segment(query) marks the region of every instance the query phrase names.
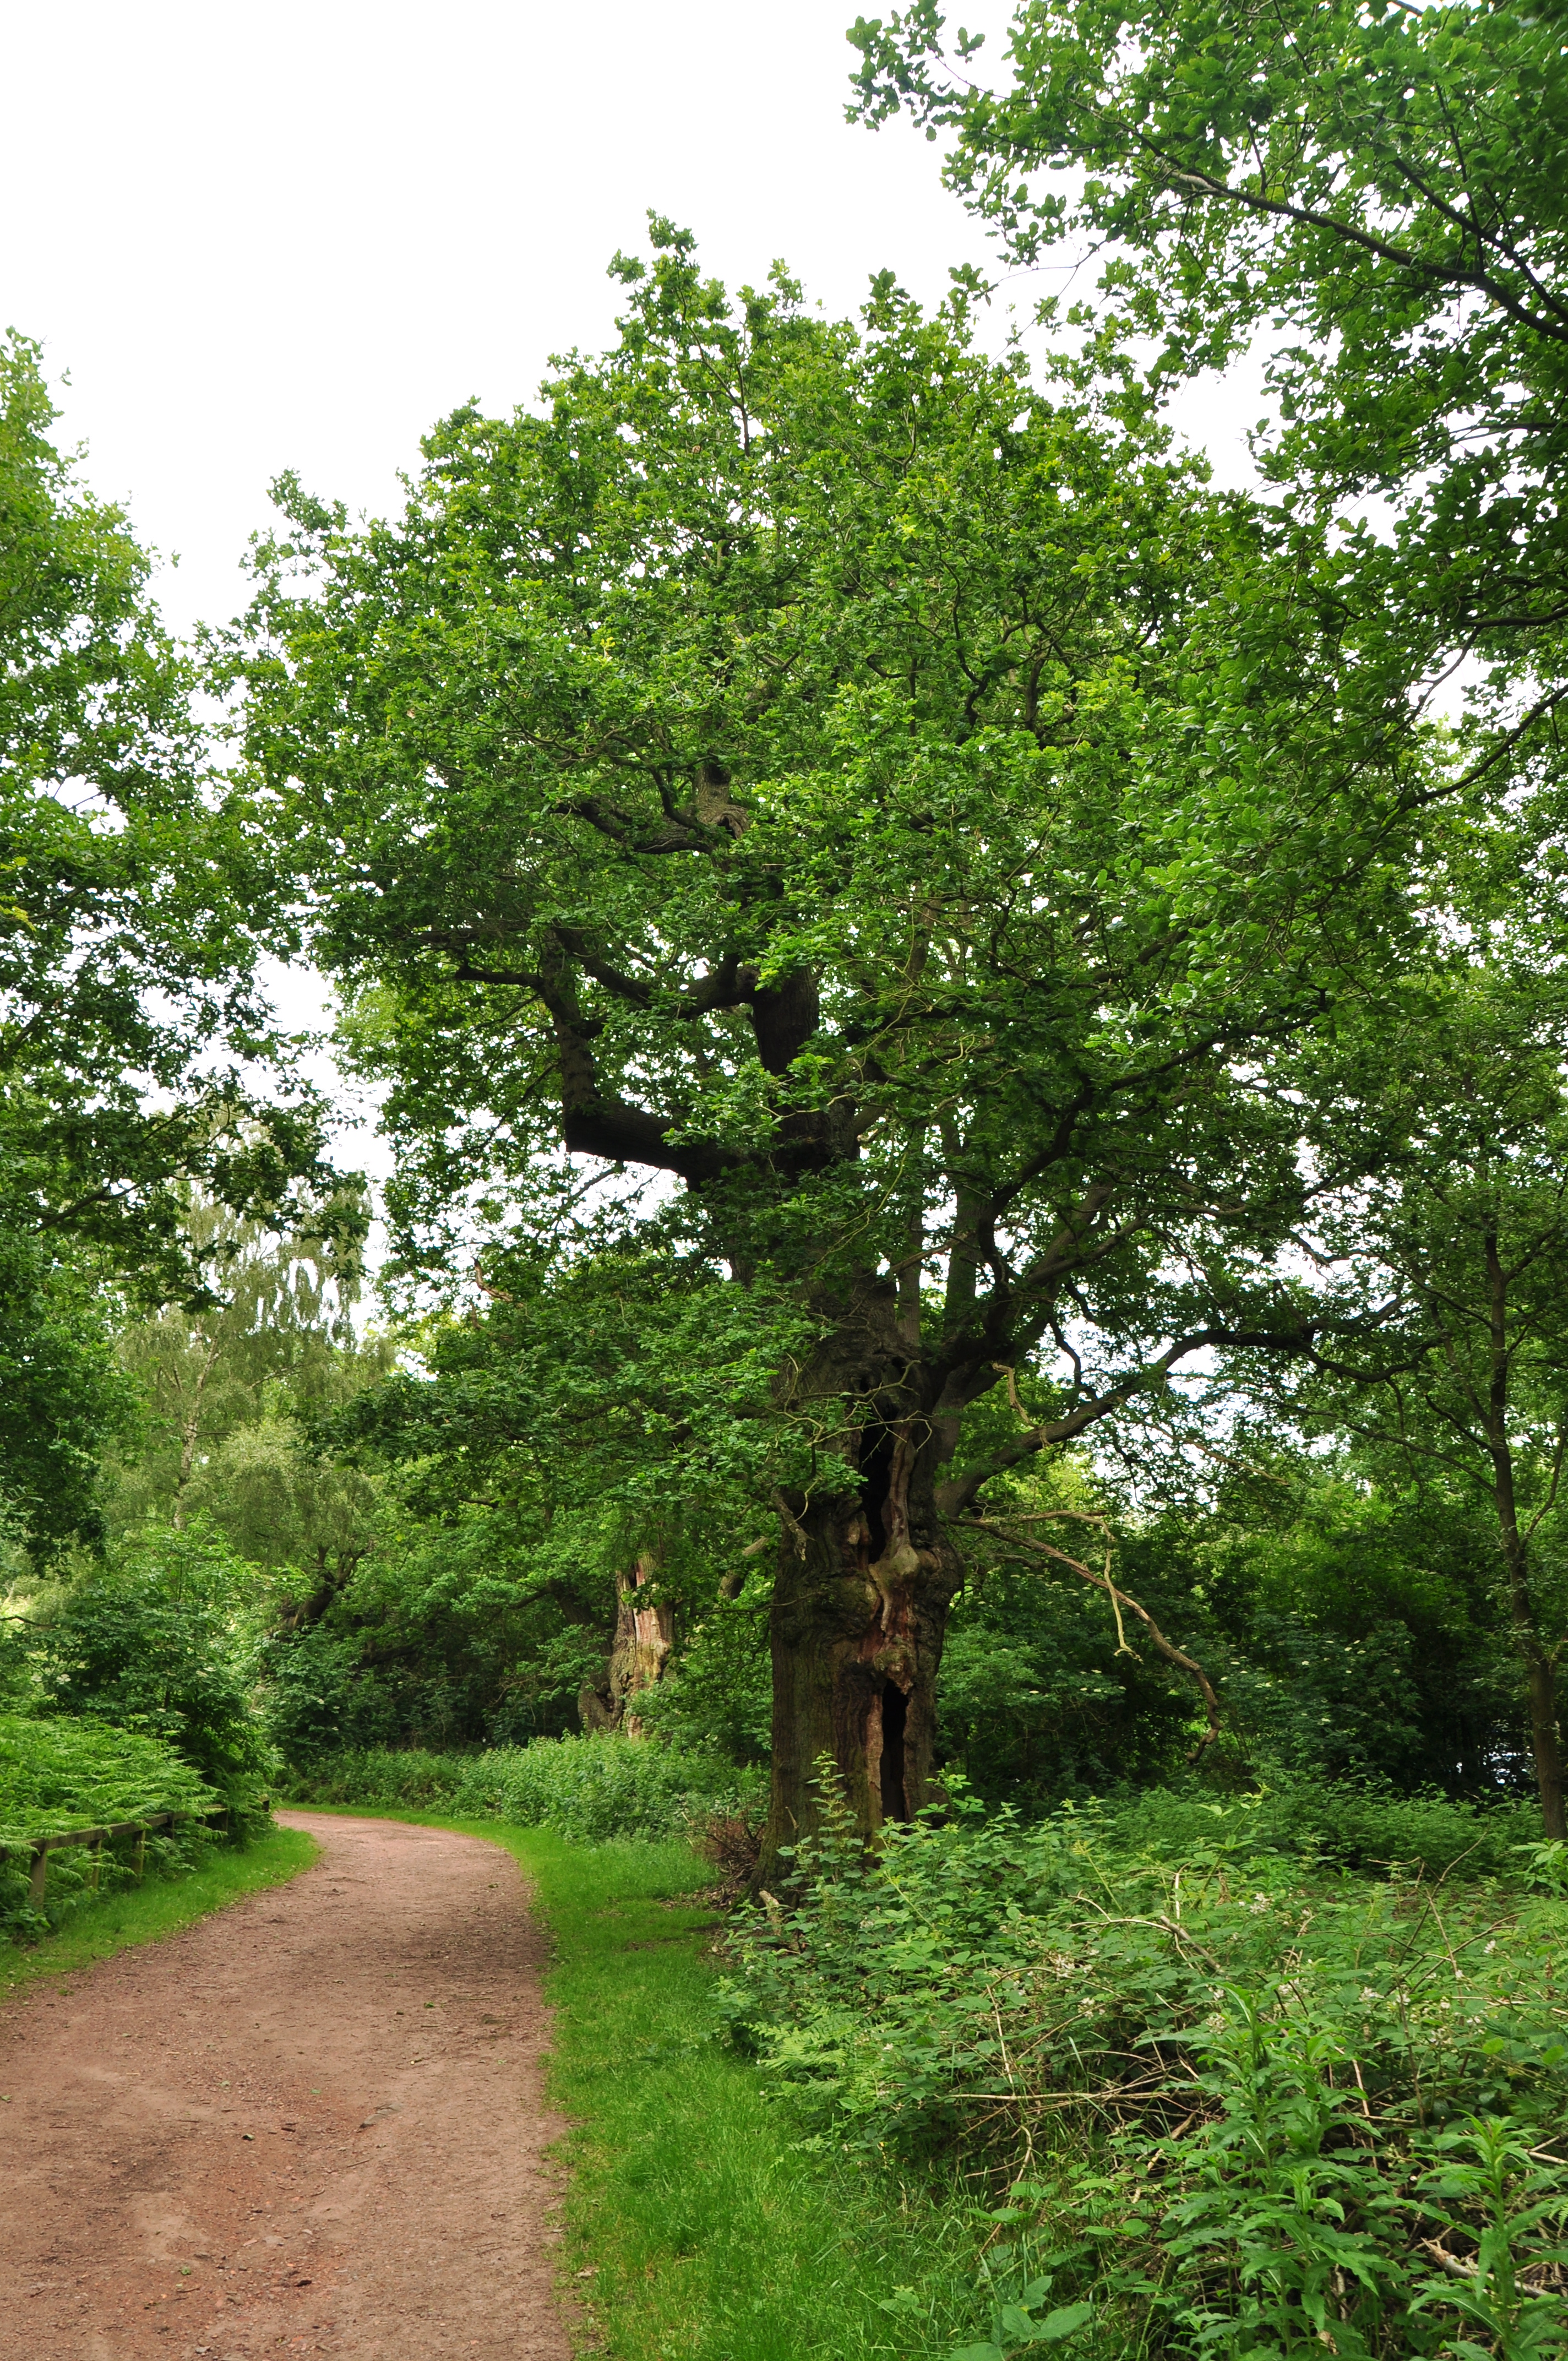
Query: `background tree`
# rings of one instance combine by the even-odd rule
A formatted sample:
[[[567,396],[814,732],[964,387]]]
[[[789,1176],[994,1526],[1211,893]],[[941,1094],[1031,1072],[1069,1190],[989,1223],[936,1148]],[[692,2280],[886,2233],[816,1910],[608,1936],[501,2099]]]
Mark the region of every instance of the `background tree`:
[[[731,302],[696,270],[685,236],[656,224],[655,263],[619,262],[630,300],[617,347],[563,366],[538,412],[499,423],[462,411],[432,435],[403,519],[363,531],[285,484],[290,535],[264,550],[242,674],[258,813],[296,850],[315,953],[345,984],[353,1054],[389,1082],[388,1119],[402,1157],[392,1210],[411,1263],[469,1255],[562,1153],[608,1175],[628,1165],[685,1184],[674,1217],[699,1255],[794,1301],[817,1340],[775,1370],[774,1411],[805,1457],[774,1502],[784,1532],[773,1595],[774,1848],[811,1821],[814,1758],[832,1749],[864,1825],[918,1808],[932,1790],[935,1676],[960,1561],[946,1523],[998,1471],[1087,1432],[1244,1311],[1232,1250],[1275,1232],[1299,1197],[1293,1118],[1258,1092],[1245,1062],[1316,1015],[1339,980],[1401,930],[1434,777],[1403,699],[1350,709],[1339,690],[1336,621],[1298,546],[1280,566],[1250,510],[1167,457],[1158,432],[1033,391],[1019,358],[979,355],[959,303],[931,320],[879,281],[861,332],[811,317],[786,280]],[[973,1460],[961,1449],[965,1412],[1041,1349],[1054,1371],[1047,1414]]]
[[[1302,1338],[1274,1396],[1309,1432],[1353,1438],[1358,1458],[1394,1491],[1408,1484],[1486,1503],[1497,1553],[1497,1590],[1528,1700],[1530,1747],[1548,1836],[1566,1834],[1556,1669],[1568,1631],[1568,1592],[1557,1532],[1557,1503],[1568,1445],[1568,1122],[1562,1076],[1563,1002],[1555,979],[1497,950],[1484,963],[1457,959],[1409,993],[1402,1028],[1349,1035],[1314,1090],[1328,1125],[1361,1124],[1382,1143],[1371,1176],[1352,1191],[1325,1195],[1299,1236],[1321,1277],[1315,1299],[1302,1308]]]
[[[0,1435],[0,1483],[41,1543],[93,1529],[94,1509],[78,1470],[115,1429],[120,1398],[107,1363],[103,1322],[89,1307],[101,1279],[146,1304],[188,1291],[197,1281],[180,1243],[181,1187],[194,1175],[236,1206],[283,1196],[291,1176],[314,1168],[320,1127],[308,1094],[251,1104],[232,1062],[275,1049],[254,979],[260,873],[236,817],[206,773],[190,705],[192,673],[173,649],[145,594],[148,563],[118,511],[93,500],[49,436],[54,415],[33,346],[15,335],[0,345],[0,1326],[20,1389],[7,1394],[17,1413]]]
[[[103,1533],[101,1470],[104,1454],[135,1433],[137,1393],[115,1358],[110,1304],[81,1259],[64,1257],[38,1237],[0,1231],[0,1499],[12,1538],[40,1558],[51,1556],[75,1539],[94,1543]]]
[[[1146,392],[1227,366],[1262,333],[1272,414],[1257,429],[1256,455],[1299,519],[1332,502],[1342,516],[1336,570],[1365,660],[1432,687],[1460,656],[1476,657],[1476,764],[1550,752],[1567,677],[1568,536],[1558,492],[1568,457],[1568,77],[1559,11],[1473,0],[1461,5],[1217,5],[1217,0],[1024,0],[1012,21],[1005,77],[977,79],[979,42],[960,33],[948,44],[935,0],[921,0],[900,15],[858,22],[850,37],[862,51],[856,111],[873,123],[906,108],[932,137],[950,136],[948,175],[1025,266],[1061,239],[1105,257],[1097,302],[1080,299],[1074,313],[1100,362],[1152,340]],[[1392,532],[1367,520],[1368,495],[1391,512]]]
[[[143,1396],[144,1420],[137,1448],[111,1470],[110,1519],[120,1530],[159,1517],[182,1531],[192,1514],[204,1515],[250,1564],[291,1576],[297,1614],[318,1614],[368,1547],[377,1509],[373,1489],[363,1478],[308,1448],[305,1429],[390,1368],[393,1349],[386,1338],[361,1339],[354,1326],[369,1205],[359,1187],[351,1181],[280,1222],[236,1216],[209,1200],[194,1199],[187,1206],[183,1229],[192,1266],[203,1275],[208,1301],[196,1308],[170,1307],[124,1332],[118,1359]]]
[[[157,1527],[129,1538],[78,1581],[34,1604],[27,1629],[38,1705],[47,1713],[84,1717],[164,1740],[177,1749],[226,1800],[241,1820],[254,1813],[277,1762],[251,1697],[261,1601],[255,1572],[233,1555],[211,1529],[200,1524],[181,1533]]]
[[[383,1684],[398,1664],[446,1663],[467,1692],[464,1735],[520,1735],[560,1727],[576,1712],[596,1729],[643,1719],[646,1689],[777,1526],[771,1502],[780,1483],[803,1473],[804,1456],[772,1414],[772,1385],[781,1356],[811,1336],[795,1310],[761,1287],[735,1290],[702,1258],[643,1240],[638,1252],[586,1239],[554,1269],[517,1252],[487,1257],[484,1307],[431,1319],[409,1334],[419,1364],[356,1398],[320,1428],[327,1448],[378,1469],[397,1512],[389,1515],[377,1561],[329,1619],[334,1638],[360,1635],[364,1673]]]

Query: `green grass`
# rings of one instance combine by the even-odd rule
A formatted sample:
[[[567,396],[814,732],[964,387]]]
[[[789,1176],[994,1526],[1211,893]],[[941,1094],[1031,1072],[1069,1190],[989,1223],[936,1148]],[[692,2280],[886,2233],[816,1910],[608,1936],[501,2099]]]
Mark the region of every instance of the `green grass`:
[[[313,1839],[301,1831],[275,1828],[246,1846],[216,1846],[194,1870],[171,1876],[149,1877],[144,1884],[106,1894],[102,1901],[79,1905],[66,1927],[25,1949],[0,1942],[0,1998],[14,1996],[39,1978],[75,1972],[129,1946],[160,1939],[245,1894],[285,1882],[311,1865],[320,1850]]]
[[[798,2146],[799,2125],[766,2095],[754,2070],[715,2039],[711,2004],[713,1918],[698,1891],[712,1872],[681,1843],[619,1842],[590,1849],[540,1830],[400,1811],[385,1816],[457,1829],[506,1846],[535,1884],[556,1951],[547,1990],[555,2013],[552,2096],[576,2126],[564,2147],[573,2170],[566,2211],[570,2246],[562,2271],[592,2314],[595,2349],[614,2361],[863,2361],[946,2355],[981,2323],[974,2290],[978,2224],[973,2212]]]

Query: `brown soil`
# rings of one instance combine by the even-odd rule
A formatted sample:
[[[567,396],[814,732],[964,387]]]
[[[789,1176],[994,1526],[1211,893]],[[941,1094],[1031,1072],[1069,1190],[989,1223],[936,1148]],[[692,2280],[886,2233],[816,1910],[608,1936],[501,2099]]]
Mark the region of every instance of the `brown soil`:
[[[543,2151],[564,2126],[543,2109],[540,2066],[548,2026],[538,1986],[541,1944],[516,1863],[500,1848],[449,1832],[294,1811],[279,1816],[323,1841],[323,1861],[287,1885],[254,1895],[160,1943],[126,1950],[49,1992],[36,1988],[0,2025],[0,2361],[113,2361],[325,2353],[372,2361],[565,2361],[572,2347],[554,2283],[557,2178]]]

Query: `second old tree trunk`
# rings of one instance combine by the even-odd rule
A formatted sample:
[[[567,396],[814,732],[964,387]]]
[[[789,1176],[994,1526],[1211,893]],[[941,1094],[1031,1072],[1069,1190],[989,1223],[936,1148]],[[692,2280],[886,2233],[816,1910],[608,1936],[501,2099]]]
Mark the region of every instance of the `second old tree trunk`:
[[[763,1887],[788,1879],[791,1865],[780,1853],[817,1829],[821,1817],[821,1757],[829,1757],[839,1793],[868,1836],[939,1799],[934,1779],[936,1686],[949,1607],[962,1578],[961,1562],[946,1534],[935,1502],[936,1436],[929,1418],[919,1413],[861,1429],[859,1483],[787,1498],[772,1611],[773,1708],[773,1795],[757,1874]]]
[[[652,1550],[641,1551],[631,1570],[617,1572],[617,1624],[610,1652],[599,1681],[587,1685],[579,1696],[579,1713],[586,1731],[622,1730],[627,1736],[641,1736],[644,1728],[634,1708],[638,1695],[656,1686],[663,1677],[674,1642],[674,1609],[658,1590],[659,1555]]]

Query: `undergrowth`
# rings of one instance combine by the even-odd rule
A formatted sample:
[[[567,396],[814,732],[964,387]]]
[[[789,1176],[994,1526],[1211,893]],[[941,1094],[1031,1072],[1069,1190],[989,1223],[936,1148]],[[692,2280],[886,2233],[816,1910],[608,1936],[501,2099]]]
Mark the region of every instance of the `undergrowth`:
[[[598,1844],[620,1839],[658,1839],[688,1833],[710,1815],[751,1811],[765,1795],[767,1774],[647,1739],[630,1739],[612,1732],[536,1740],[526,1746],[496,1749],[467,1755],[375,1749],[329,1756],[295,1773],[290,1784],[295,1800],[339,1805],[386,1803],[551,1828],[572,1840]]]
[[[1431,1878],[1516,1877],[1521,1850],[1540,1829],[1540,1807],[1523,1798],[1480,1806],[1432,1791],[1407,1794],[1352,1782],[1284,1778],[1259,1792],[1220,1800],[1200,1786],[1150,1788],[1102,1810],[1099,1816],[1124,1850],[1172,1860],[1224,1842],[1380,1873],[1396,1865]]]
[[[943,2180],[958,2172],[996,2223],[985,2268],[992,2321],[969,2361],[1003,2361],[1044,2343],[1211,2361],[1335,2352],[1343,2361],[1447,2355],[1530,2361],[1563,2345],[1568,2165],[1558,2144],[1568,2092],[1568,2005],[1554,1960],[1568,1931],[1560,1847],[1514,1855],[1514,1885],[1399,1867],[1368,1879],[1271,1840],[1260,1811],[1215,1811],[1206,1840],[1151,1846],[1146,1817],[1080,1810],[1030,1828],[957,1797],[952,1817],[891,1828],[870,1861],[829,1787],[825,1835],[795,1857],[795,1888],[739,1922],[720,2000],[733,2037],[821,2154]]]
[[[145,1839],[115,1839],[98,1852],[81,1846],[50,1852],[43,1905],[37,1907],[29,1897],[31,1861],[26,1840],[37,1835],[137,1820],[172,1811],[199,1815],[220,1801],[212,1787],[164,1741],[84,1718],[57,1719],[0,1715],[0,1937],[33,1940],[60,1925],[82,1905],[154,1875],[188,1871],[212,1848],[212,1834],[201,1817]]]
[[[48,1719],[0,1714],[0,1843],[17,1841],[36,1833],[127,1820],[172,1810],[198,1811],[218,1801],[213,1790],[170,1746],[156,1739],[86,1719]]]

